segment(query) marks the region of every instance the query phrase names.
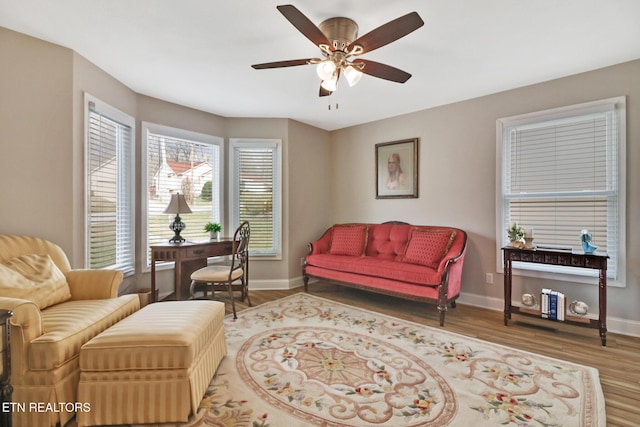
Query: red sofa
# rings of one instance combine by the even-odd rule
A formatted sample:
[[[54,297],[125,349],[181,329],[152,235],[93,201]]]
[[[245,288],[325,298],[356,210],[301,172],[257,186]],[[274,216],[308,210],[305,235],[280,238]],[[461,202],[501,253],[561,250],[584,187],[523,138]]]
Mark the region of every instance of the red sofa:
[[[390,222],[381,224],[338,224],[331,227],[316,241],[309,243],[309,252],[304,263],[303,278],[306,293],[310,277],[347,286],[402,298],[435,303],[440,313],[440,325],[444,326],[444,319],[448,303],[453,308],[460,292],[462,269],[466,250],[467,234],[461,229],[438,226],[415,226],[405,223]]]

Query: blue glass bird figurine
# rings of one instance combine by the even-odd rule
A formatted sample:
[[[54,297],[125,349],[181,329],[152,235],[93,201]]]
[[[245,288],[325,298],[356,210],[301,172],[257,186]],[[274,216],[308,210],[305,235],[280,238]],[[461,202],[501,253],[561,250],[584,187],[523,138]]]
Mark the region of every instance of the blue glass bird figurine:
[[[582,247],[585,253],[593,253],[597,248],[598,247],[592,244],[591,243],[592,237],[588,230],[584,229],[581,232],[581,239]]]

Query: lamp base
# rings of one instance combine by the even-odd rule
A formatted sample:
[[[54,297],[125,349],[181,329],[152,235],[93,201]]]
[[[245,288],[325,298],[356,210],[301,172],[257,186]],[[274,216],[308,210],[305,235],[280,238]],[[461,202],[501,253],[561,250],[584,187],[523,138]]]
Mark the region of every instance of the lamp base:
[[[185,242],[185,239],[180,235],[181,231],[185,229],[186,225],[181,221],[179,214],[176,214],[174,221],[171,223],[170,228],[174,233],[174,237],[169,240],[170,243],[180,243]]]
[[[174,236],[174,237],[169,240],[170,243],[181,243],[186,241],[183,237],[182,238],[178,232],[176,232]]]

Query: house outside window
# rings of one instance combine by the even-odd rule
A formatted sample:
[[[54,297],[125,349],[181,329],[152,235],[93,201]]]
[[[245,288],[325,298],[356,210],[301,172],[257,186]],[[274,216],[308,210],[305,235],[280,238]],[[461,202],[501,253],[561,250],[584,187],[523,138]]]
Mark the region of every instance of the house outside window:
[[[232,139],[230,141],[230,213],[231,223],[235,229],[243,221],[249,221],[251,229],[251,235],[249,248],[251,256],[281,258],[281,249],[282,211],[281,207],[282,191],[282,141],[271,139]]]
[[[180,235],[188,241],[201,241],[209,238],[208,233],[204,231],[204,225],[208,222],[222,222],[221,214],[222,198],[221,190],[223,138],[149,123],[143,123],[142,136],[144,143],[145,170],[144,175],[144,206],[146,230],[146,242],[144,246],[147,266],[150,265],[150,245],[167,243],[174,235],[169,226],[176,215],[164,213],[172,195],[178,193],[183,194],[193,213],[180,215],[187,228]]]
[[[134,188],[133,170],[134,160],[133,145],[135,122],[133,118],[85,93],[86,159],[85,163],[86,177],[85,181],[86,195],[85,203],[86,211],[86,267],[93,269],[119,269],[127,276],[134,273]]]
[[[558,249],[565,248],[581,251],[581,230],[588,229],[598,250],[609,254],[607,275],[612,286],[624,286],[625,260],[625,129],[626,106],[624,96],[502,119],[497,120],[497,158],[498,176],[496,238],[498,245],[498,271],[502,271],[502,258],[500,247],[508,244],[506,229],[515,222],[527,229],[533,230],[534,244]],[[546,277],[545,273],[554,273],[553,277],[558,279],[557,273],[566,274],[565,280],[581,282],[593,282],[583,276],[597,276],[598,270],[515,262],[514,267],[521,274]]]

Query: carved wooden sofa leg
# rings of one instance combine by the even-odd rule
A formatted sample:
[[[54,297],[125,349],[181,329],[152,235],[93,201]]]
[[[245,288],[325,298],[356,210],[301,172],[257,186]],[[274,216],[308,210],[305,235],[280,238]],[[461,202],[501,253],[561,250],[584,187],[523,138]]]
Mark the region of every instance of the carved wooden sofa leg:
[[[445,316],[447,309],[446,303],[445,305],[438,305],[439,317],[439,323],[442,328],[444,325]]]

